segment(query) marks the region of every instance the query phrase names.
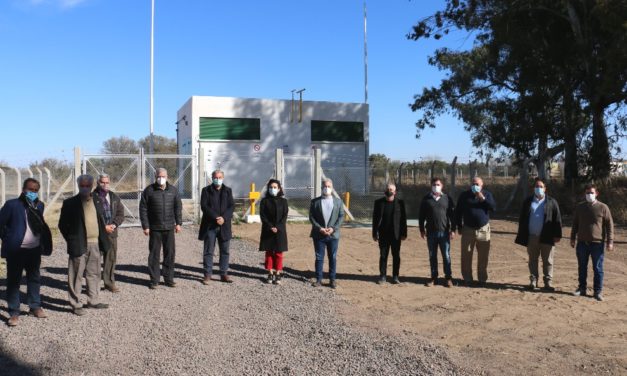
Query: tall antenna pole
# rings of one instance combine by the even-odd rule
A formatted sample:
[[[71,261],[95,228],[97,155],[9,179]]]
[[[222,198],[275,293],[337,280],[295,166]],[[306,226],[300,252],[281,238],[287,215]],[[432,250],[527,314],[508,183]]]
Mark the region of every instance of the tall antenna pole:
[[[150,45],[150,154],[153,154],[154,150],[154,141],[153,137],[154,131],[154,16],[155,4],[154,0],[151,0],[151,22]]]
[[[368,64],[367,41],[367,13],[366,0],[364,0],[363,6],[364,26],[364,88],[365,92],[364,93],[365,97],[364,103],[368,103]]]

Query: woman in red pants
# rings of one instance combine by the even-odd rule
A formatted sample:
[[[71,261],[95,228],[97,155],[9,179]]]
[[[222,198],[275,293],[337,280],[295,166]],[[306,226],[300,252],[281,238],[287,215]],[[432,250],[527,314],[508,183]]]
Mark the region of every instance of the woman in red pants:
[[[269,274],[266,280],[267,283],[281,284],[283,265],[283,252],[288,251],[288,243],[286,229],[286,224],[288,212],[288,204],[279,181],[275,179],[270,179],[267,184],[267,191],[266,196],[260,201],[260,215],[262,226],[260,240],[259,251],[265,252],[265,267]]]

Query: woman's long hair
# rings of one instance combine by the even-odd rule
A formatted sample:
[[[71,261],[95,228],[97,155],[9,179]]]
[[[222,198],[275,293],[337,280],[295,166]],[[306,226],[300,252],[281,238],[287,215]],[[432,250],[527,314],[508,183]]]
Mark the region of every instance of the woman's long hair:
[[[266,197],[275,197],[269,194],[271,184],[275,183],[278,185],[279,191],[276,196],[277,197],[283,197],[284,195],[283,189],[281,184],[279,180],[274,179],[270,179],[267,184],[266,189]]]

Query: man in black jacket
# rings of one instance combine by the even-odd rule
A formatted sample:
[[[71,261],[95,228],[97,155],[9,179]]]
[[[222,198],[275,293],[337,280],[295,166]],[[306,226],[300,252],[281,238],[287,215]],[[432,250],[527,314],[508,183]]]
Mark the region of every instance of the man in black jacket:
[[[559,206],[556,200],[546,194],[546,187],[543,180],[535,178],[534,193],[523,202],[519,218],[519,225],[515,243],[527,247],[529,258],[528,264],[530,273],[530,284],[528,288],[532,290],[536,289],[539,277],[538,266],[538,258],[542,257],[544,284],[544,289],[548,291],[555,290],[552,284],[553,273],[554,245],[559,242],[562,236],[562,224]]]
[[[167,170],[159,167],[156,171],[156,182],[145,188],[142,194],[140,204],[140,218],[144,234],[149,237],[149,257],[148,264],[150,276],[150,289],[157,289],[161,274],[167,287],[175,287],[174,276],[175,252],[175,233],[181,232],[182,218],[182,202],[177,188],[167,183]],[[160,254],[163,246],[163,270],[160,272]]]
[[[434,177],[431,182],[432,192],[425,196],[421,203],[419,213],[419,226],[421,238],[424,239],[426,234],[428,248],[431,274],[431,278],[426,284],[427,287],[432,286],[437,283],[438,273],[437,251],[439,246],[442,255],[444,272],[446,280],[445,287],[453,287],[451,266],[450,247],[450,242],[454,237],[456,224],[454,216],[455,206],[452,198],[442,191],[443,187],[443,183],[440,178]]]
[[[117,242],[118,232],[117,228],[124,222],[124,208],[121,203],[119,196],[109,189],[110,185],[110,177],[106,174],[100,174],[98,180],[98,185],[93,194],[98,198],[101,205],[101,210],[104,216],[105,228],[111,243],[111,249],[106,253],[102,255],[103,259],[102,276],[104,283],[105,289],[115,293],[119,292],[119,288],[115,285],[115,270],[117,255]]]
[[[92,196],[92,189],[94,181],[93,177],[89,175],[82,175],[77,178],[79,194],[64,201],[62,207],[58,226],[60,231],[67,243],[67,251],[69,256],[68,271],[68,283],[69,301],[74,313],[80,316],[85,314],[80,298],[83,274],[86,275],[88,302],[85,307],[101,309],[108,308],[107,304],[99,302],[100,276],[100,252],[106,253],[111,247],[110,240],[106,232],[103,214],[101,210],[103,204],[99,203],[100,198]]]
[[[379,242],[380,254],[379,263],[380,275],[377,283],[382,285],[386,280],[387,261],[391,247],[393,259],[393,276],[392,283],[396,284],[400,283],[399,279],[400,263],[400,255],[401,241],[406,239],[407,235],[407,225],[405,205],[403,200],[396,198],[396,187],[393,183],[386,186],[385,197],[376,200],[374,204],[372,227],[372,232],[373,240]]]
[[[203,214],[200,227],[198,239],[204,241],[203,248],[203,257],[204,275],[203,284],[208,284],[211,279],[215,246],[217,240],[220,254],[219,259],[221,281],[227,283],[233,282],[228,275],[229,261],[229,252],[230,240],[232,236],[231,223],[234,207],[234,202],[231,189],[223,184],[224,174],[221,170],[217,170],[212,173],[212,183],[203,188],[201,195],[201,209]]]

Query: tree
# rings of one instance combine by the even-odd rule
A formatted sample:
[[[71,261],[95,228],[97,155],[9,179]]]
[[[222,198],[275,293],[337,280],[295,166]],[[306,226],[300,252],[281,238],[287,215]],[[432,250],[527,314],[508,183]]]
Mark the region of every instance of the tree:
[[[139,152],[139,148],[138,143],[134,140],[126,136],[121,136],[119,137],[113,137],[103,142],[102,152],[105,154],[135,154]]]
[[[30,168],[33,169],[36,167],[42,168],[48,168],[53,178],[62,182],[69,176],[73,169],[72,165],[67,161],[55,158],[46,158],[39,162],[35,162],[30,164]]]
[[[175,139],[166,137],[158,135],[153,135],[154,154],[177,154],[177,142]],[[146,136],[138,141],[138,146],[144,148],[145,153],[148,153],[150,146],[150,136]]]

